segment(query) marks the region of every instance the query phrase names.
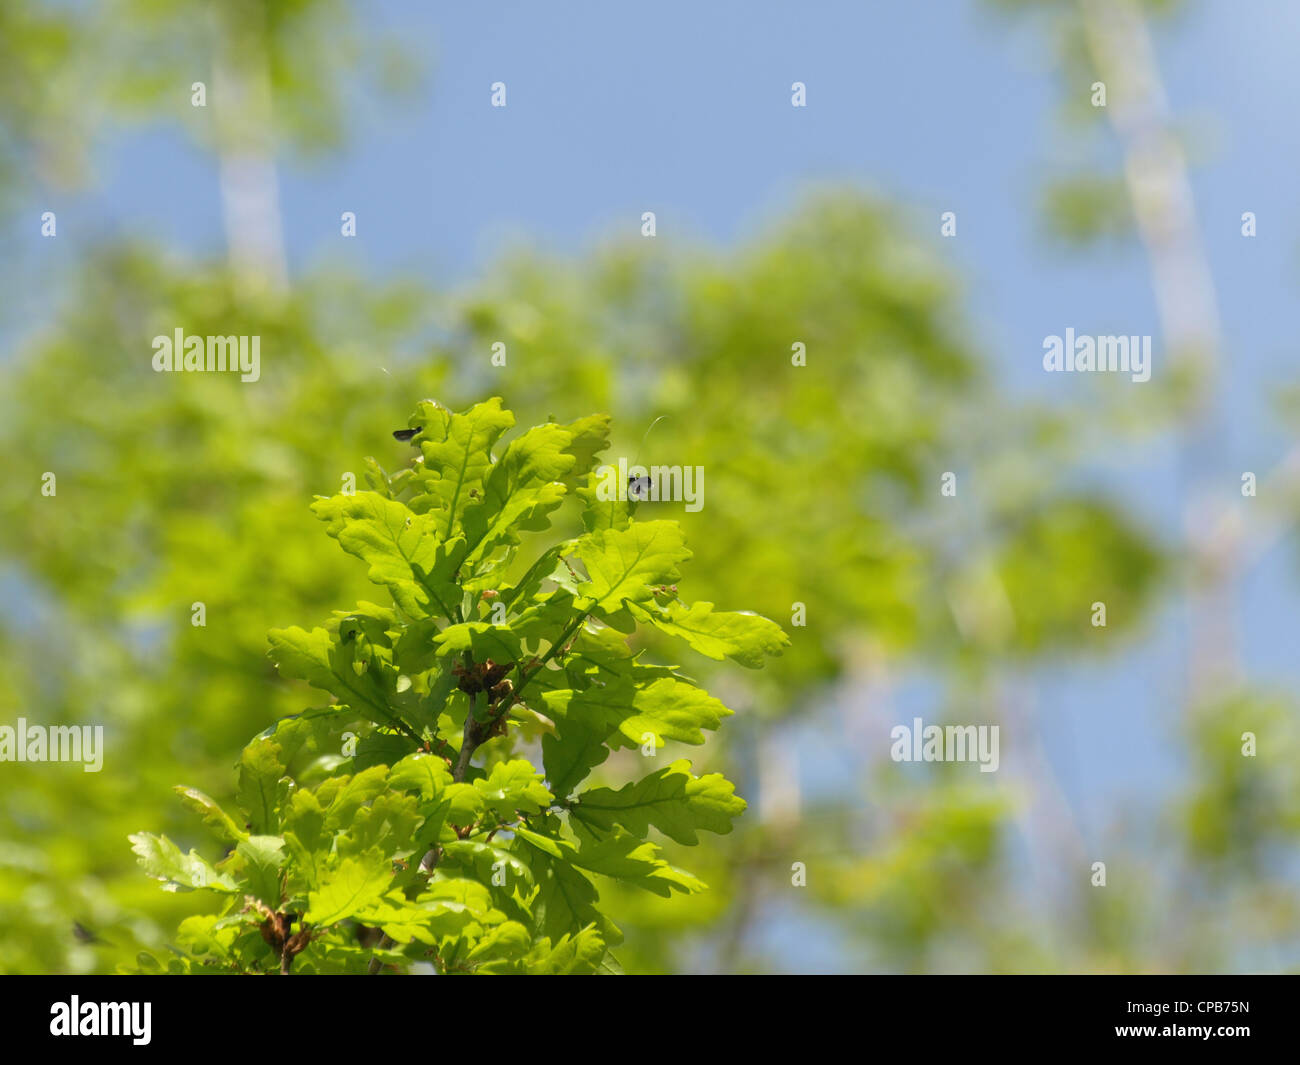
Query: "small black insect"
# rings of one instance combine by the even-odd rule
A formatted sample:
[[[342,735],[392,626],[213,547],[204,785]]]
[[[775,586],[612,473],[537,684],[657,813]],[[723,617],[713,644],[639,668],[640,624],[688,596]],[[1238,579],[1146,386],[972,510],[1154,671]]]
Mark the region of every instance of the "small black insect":
[[[630,475],[628,479],[628,494],[630,498],[641,501],[650,499],[651,481],[649,475]]]
[[[393,431],[394,438],[400,441],[409,441],[417,434],[422,431],[423,426],[413,428]]]

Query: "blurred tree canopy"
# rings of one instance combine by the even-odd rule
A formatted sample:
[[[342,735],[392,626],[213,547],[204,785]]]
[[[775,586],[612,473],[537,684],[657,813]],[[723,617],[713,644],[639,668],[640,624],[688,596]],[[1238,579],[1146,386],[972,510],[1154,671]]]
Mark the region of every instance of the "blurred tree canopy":
[[[392,469],[407,453],[390,435],[416,400],[433,396],[454,410],[499,393],[524,424],[609,410],[622,433],[609,454],[645,463],[704,467],[705,508],[652,504],[685,524],[695,596],[777,618],[794,639],[784,658],[725,699],[739,710],[731,740],[716,751],[754,806],[734,835],[710,842],[695,864],[713,890],[688,900],[615,895],[627,971],[780,965],[753,940],[754,922],[791,914],[843,928],[861,966],[891,970],[1205,967],[1221,962],[1233,944],[1157,925],[1167,904],[1155,879],[1108,892],[1103,906],[1086,893],[1086,862],[1071,878],[1075,894],[1044,901],[1024,874],[1021,815],[1044,801],[1045,780],[955,782],[940,764],[906,772],[886,759],[888,723],[862,759],[862,792],[801,804],[789,788],[788,730],[811,718],[833,729],[872,704],[875,678],[918,672],[937,685],[930,716],[1006,725],[1007,690],[1037,665],[1119,648],[1160,602],[1180,555],[1116,500],[1077,477],[1092,439],[1165,419],[1157,391],[1144,417],[1104,391],[1079,408],[1049,408],[1005,396],[970,333],[957,280],[891,205],[850,190],[825,190],[735,252],[663,252],[651,241],[608,245],[570,262],[519,251],[457,292],[310,268],[279,292],[259,282],[257,254],[210,261],[114,237],[83,248],[60,281],[57,313],[11,337],[0,370],[0,441],[9,475],[0,482],[0,649],[10,666],[0,683],[0,721],[105,725],[107,752],[100,774],[72,765],[5,764],[0,828],[0,968],[7,972],[109,971],[162,938],[195,903],[140,876],[125,837],[141,829],[165,833],[185,847],[204,844],[169,789],[182,780],[226,800],[234,761],[248,736],[304,706],[305,691],[278,678],[266,657],[266,631],[371,593],[306,510],[305,494],[333,494],[364,453]],[[238,4],[260,16],[196,29],[179,4],[121,1],[114,33],[165,57],[172,41],[199,65],[256,53],[276,112],[275,151],[327,146],[339,122],[336,84],[360,65],[293,27],[331,18],[346,5],[303,1]],[[1230,741],[1242,703],[1195,734],[1200,788],[1155,836],[1172,849],[1189,915],[1213,924],[1215,905],[1266,847],[1294,847],[1297,807],[1280,763],[1244,770]],[[54,14],[5,12],[0,45],[50,88],[33,94],[29,75],[0,79],[1,138],[39,169],[41,116],[61,112],[60,81],[92,48],[94,28]],[[262,378],[152,372],[150,339],[180,326],[190,335],[260,335]],[[168,63],[143,68],[112,97],[117,112],[162,122],[193,79]],[[1274,884],[1255,892],[1294,930],[1298,917]],[[792,862],[808,863],[810,891],[790,890]],[[1089,625],[1093,601],[1108,603],[1108,628]],[[10,201],[34,178],[7,172]],[[57,473],[57,496],[40,495],[43,472]],[[490,363],[495,342],[507,344],[507,366]],[[1140,850],[1152,825],[1122,836]],[[957,495],[940,494],[947,472],[957,473]],[[191,625],[192,604],[202,602],[207,625]],[[792,364],[792,345],[805,345],[807,365]],[[707,679],[708,659],[683,663]]]

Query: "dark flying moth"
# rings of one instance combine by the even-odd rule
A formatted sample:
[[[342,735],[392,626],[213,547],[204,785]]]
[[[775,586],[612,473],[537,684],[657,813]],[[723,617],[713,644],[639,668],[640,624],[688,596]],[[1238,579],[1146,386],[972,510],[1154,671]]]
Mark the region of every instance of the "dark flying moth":
[[[409,441],[417,434],[422,431],[423,426],[412,428],[393,431],[394,438],[400,441]]]

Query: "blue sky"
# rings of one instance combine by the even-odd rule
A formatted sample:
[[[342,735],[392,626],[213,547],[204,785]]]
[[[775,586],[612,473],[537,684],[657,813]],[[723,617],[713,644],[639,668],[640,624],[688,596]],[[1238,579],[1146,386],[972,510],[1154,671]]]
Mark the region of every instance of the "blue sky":
[[[939,244],[962,279],[974,344],[996,367],[1006,390],[1042,392],[1065,386],[1041,373],[1042,337],[1096,322],[1099,332],[1159,333],[1146,263],[1136,243],[1100,253],[1066,253],[1042,241],[1036,203],[1044,177],[1113,156],[1113,144],[1071,139],[1056,120],[1061,90],[1053,53],[1032,22],[1011,22],[968,0],[792,4],[776,2],[438,5],[389,0],[364,6],[375,27],[398,32],[407,47],[432,61],[431,73],[414,99],[394,103],[357,91],[343,154],[283,169],[280,195],[293,267],[350,255],[378,274],[415,273],[436,283],[457,284],[490,271],[497,253],[516,239],[575,255],[608,237],[636,234],[642,210],[657,212],[659,240],[733,246],[791,208],[810,184],[850,183],[882,193],[922,227],[937,227],[941,210],[958,212],[959,238]],[[1230,470],[1268,470],[1287,441],[1264,416],[1274,385],[1296,374],[1300,129],[1294,114],[1300,51],[1300,4],[1254,0],[1248,5],[1198,2],[1157,30],[1157,47],[1171,106],[1194,146],[1194,195],[1217,286],[1224,329]],[[1168,786],[1178,768],[1169,733],[1180,694],[1181,619],[1172,611],[1128,657],[1108,664],[1043,672],[1039,690],[1048,752],[1088,833],[1099,831],[1127,795]],[[99,187],[68,211],[72,222],[145,234],[198,254],[220,252],[222,235],[215,166],[177,127],[146,127],[112,139],[101,154]],[[1245,583],[1242,652],[1251,675],[1293,683],[1297,675],[1295,551],[1275,550]],[[1099,456],[1105,477],[1166,529],[1176,516],[1174,453],[1164,450]],[[804,772],[835,781],[835,745],[808,736]],[[358,213],[358,240],[342,242],[337,220],[344,209]],[[1243,210],[1257,212],[1259,236],[1242,239],[1238,221]],[[507,83],[508,108],[487,106],[493,81]],[[793,81],[807,83],[807,109],[789,106]]]

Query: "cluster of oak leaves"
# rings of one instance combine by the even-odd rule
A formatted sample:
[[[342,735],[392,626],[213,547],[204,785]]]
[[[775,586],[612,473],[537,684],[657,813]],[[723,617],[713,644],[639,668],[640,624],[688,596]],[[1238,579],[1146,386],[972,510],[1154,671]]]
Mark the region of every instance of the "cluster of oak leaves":
[[[176,789],[227,847],[216,864],[150,832],[130,837],[143,868],[169,891],[200,889],[220,895],[213,912],[184,919],[167,953],[140,955],[140,971],[401,972],[423,962],[440,972],[617,973],[618,928],[597,908],[600,877],[616,878],[660,895],[704,890],[701,880],[663,860],[650,828],[681,844],[696,844],[700,830],[726,834],[746,805],[722,774],[693,775],[689,761],[677,760],[621,787],[584,786],[584,779],[618,747],[652,753],[669,741],[697,744],[732,711],[672,667],[647,664],[627,641],[640,625],[680,638],[701,654],[755,668],[789,642],[778,624],[752,613],[715,611],[707,601],[687,605],[677,597],[678,564],[691,557],[676,522],[634,520],[635,501],[600,500],[594,466],[609,437],[607,416],[535,426],[492,453],[515,419],[495,398],[458,414],[424,401],[409,422],[420,456],[394,475],[367,459],[368,490],[317,499],[312,508],[344,550],[369,564],[369,578],[391,594],[391,607],[362,601],[321,628],[272,630],[270,655],[284,676],[300,678],[333,697],[328,704],[279,721],[244,748],[238,768],[237,817],[192,787]],[[526,569],[521,534],[548,530],[551,514],[571,495],[581,499],[584,534],[544,549]],[[541,769],[521,754],[540,751]]]

